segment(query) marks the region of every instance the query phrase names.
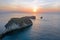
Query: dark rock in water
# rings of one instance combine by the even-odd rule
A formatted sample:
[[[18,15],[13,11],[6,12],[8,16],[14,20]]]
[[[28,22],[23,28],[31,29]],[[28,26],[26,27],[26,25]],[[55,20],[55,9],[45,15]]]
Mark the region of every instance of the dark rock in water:
[[[36,19],[36,16],[25,16],[28,18],[32,19]]]
[[[20,18],[13,18],[5,25],[6,29],[10,30],[19,29],[32,25],[32,21],[28,18],[27,17],[24,17]]]
[[[33,23],[32,22],[30,19],[31,18],[25,17],[21,17],[23,18],[11,18],[10,22],[9,20],[8,22],[5,26],[6,28],[5,32],[3,32],[0,36],[0,40],[2,38],[7,34],[13,31],[19,30],[23,28],[25,28],[31,26],[32,26]]]
[[[42,15],[40,18],[43,19]]]

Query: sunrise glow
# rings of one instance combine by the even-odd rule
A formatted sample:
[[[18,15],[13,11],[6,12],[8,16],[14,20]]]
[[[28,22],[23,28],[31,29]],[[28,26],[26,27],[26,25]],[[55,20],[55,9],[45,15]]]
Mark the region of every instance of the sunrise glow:
[[[0,10],[3,10],[14,11],[27,12],[32,12],[37,13],[38,12],[42,12],[55,11],[60,11],[60,0],[0,0]]]
[[[33,12],[37,12],[37,9],[33,9]]]
[[[34,7],[33,10],[33,12],[37,12],[38,7]]]

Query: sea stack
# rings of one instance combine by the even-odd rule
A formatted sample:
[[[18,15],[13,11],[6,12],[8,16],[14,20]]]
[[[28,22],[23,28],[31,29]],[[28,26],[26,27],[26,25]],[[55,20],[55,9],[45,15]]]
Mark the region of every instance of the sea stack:
[[[42,15],[40,18],[43,19]]]

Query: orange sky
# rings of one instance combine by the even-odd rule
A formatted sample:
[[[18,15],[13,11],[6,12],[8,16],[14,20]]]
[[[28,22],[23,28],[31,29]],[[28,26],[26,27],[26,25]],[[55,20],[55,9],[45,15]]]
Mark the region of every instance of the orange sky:
[[[26,12],[33,12],[34,9],[36,12],[48,12],[51,11],[49,12],[53,11],[51,12],[56,11],[60,11],[60,0],[0,0],[0,10],[15,11]]]
[[[31,8],[25,8],[21,6],[14,7],[10,6],[3,6],[5,7],[0,7],[0,10],[3,10],[14,11],[26,12],[33,12],[33,9]],[[37,12],[48,12],[51,11],[49,12],[53,11],[51,12],[56,11],[60,11],[60,8],[54,8],[56,7],[52,8],[39,8],[38,7]]]

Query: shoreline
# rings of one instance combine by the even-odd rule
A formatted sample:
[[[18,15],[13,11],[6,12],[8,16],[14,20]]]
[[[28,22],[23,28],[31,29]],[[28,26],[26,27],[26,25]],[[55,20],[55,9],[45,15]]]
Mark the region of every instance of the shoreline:
[[[10,34],[11,33],[24,30],[26,28],[28,28],[32,26],[31,25],[18,29],[16,29],[11,31],[5,32],[7,33],[0,34],[0,39],[3,39],[5,36]]]

